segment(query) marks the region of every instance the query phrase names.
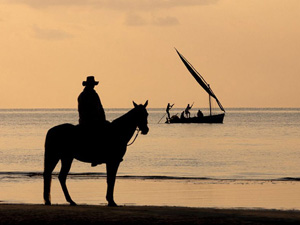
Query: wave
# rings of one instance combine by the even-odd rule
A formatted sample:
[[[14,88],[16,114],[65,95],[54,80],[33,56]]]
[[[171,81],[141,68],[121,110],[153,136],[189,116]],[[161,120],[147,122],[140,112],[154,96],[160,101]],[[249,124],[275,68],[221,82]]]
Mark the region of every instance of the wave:
[[[196,177],[174,176],[165,176],[149,175],[145,176],[135,175],[118,175],[117,178],[120,179],[125,179],[148,180],[184,180],[189,181],[187,180],[194,181],[229,181],[233,182],[238,181],[300,181],[300,177],[290,177],[263,179],[236,178],[222,178],[200,177]],[[28,178],[33,179],[42,179],[43,175],[43,172],[29,172],[9,171],[0,172],[0,179],[24,179]],[[93,172],[75,173],[70,172],[67,178],[76,179],[93,179],[106,178],[106,173]],[[57,177],[59,172],[54,172],[52,177]]]

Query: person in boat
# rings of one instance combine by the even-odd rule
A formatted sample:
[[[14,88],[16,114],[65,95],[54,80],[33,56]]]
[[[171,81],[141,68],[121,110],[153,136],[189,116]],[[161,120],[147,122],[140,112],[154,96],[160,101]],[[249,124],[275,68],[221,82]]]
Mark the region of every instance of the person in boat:
[[[178,113],[174,115],[173,115],[170,120],[174,121],[175,120],[179,120]]]
[[[185,111],[182,111],[181,116],[180,114],[180,119],[185,119],[185,115],[184,117]]]
[[[172,108],[174,105],[173,103],[172,106],[169,102],[166,109],[166,112],[169,120],[171,117],[170,116],[170,112],[169,112]]]
[[[197,117],[200,118],[204,117],[203,116],[203,114],[201,110],[199,109],[197,113]]]
[[[188,104],[184,112],[185,112],[187,118],[190,118],[190,112],[189,112],[193,105],[193,103],[191,106]]]
[[[91,151],[94,151],[97,138],[96,138],[99,133],[102,137],[105,132],[105,128],[108,128],[107,124],[109,123],[106,119],[105,113],[102,104],[98,95],[94,88],[99,82],[94,80],[94,76],[88,76],[85,81],[81,82],[85,89],[81,93],[78,98],[79,125],[81,131],[80,135],[81,134],[80,138],[83,138],[85,141],[87,149]],[[92,162],[92,166],[95,166],[99,163],[95,162]]]

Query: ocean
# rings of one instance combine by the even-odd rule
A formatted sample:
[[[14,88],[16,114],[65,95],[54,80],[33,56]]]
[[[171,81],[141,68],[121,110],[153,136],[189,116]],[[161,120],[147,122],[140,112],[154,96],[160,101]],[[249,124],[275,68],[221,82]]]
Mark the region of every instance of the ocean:
[[[165,108],[148,108],[149,133],[145,135],[140,134],[134,143],[129,146],[119,169],[118,174],[121,183],[134,185],[138,182],[149,182],[159,184],[163,182],[177,186],[183,183],[199,183],[254,182],[290,182],[298,184],[300,172],[300,108],[231,108],[227,109],[223,124],[165,124]],[[42,179],[45,135],[50,128],[58,124],[67,123],[77,124],[78,118],[78,113],[76,109],[0,109],[0,202],[24,202],[43,203],[42,196]],[[75,160],[70,171],[70,184],[83,185],[101,180],[103,188],[105,188],[105,165],[100,165],[96,167]],[[86,194],[96,191],[88,184],[90,191],[80,194],[80,188],[77,195],[82,196],[82,202],[88,204],[95,204],[101,200],[93,198],[94,194]],[[107,119],[111,121],[124,114],[131,109],[105,109]],[[171,114],[180,113],[183,109],[176,108],[171,110]],[[54,172],[58,174],[60,167],[59,163]],[[60,196],[58,202],[62,202],[64,197]],[[196,111],[191,110],[191,115],[195,115]],[[133,204],[139,204],[132,199]],[[25,192],[16,194],[20,190]],[[204,114],[209,113],[204,109]],[[58,186],[57,191],[61,192]]]

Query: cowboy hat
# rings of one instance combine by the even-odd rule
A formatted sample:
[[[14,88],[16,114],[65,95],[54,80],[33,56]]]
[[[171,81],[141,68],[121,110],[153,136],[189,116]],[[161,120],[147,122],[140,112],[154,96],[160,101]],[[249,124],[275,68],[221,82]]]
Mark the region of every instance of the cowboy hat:
[[[86,79],[86,81],[83,81],[82,84],[83,86],[92,85],[98,85],[99,81],[95,81],[94,76],[88,76]]]

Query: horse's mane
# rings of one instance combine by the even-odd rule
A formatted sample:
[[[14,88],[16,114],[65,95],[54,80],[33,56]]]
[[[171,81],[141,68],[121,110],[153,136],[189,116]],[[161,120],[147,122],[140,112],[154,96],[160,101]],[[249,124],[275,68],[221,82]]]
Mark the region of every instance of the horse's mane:
[[[137,108],[134,108],[132,109],[123,115],[119,117],[112,121],[112,124],[118,124],[122,122],[130,120],[133,115],[133,111]]]

